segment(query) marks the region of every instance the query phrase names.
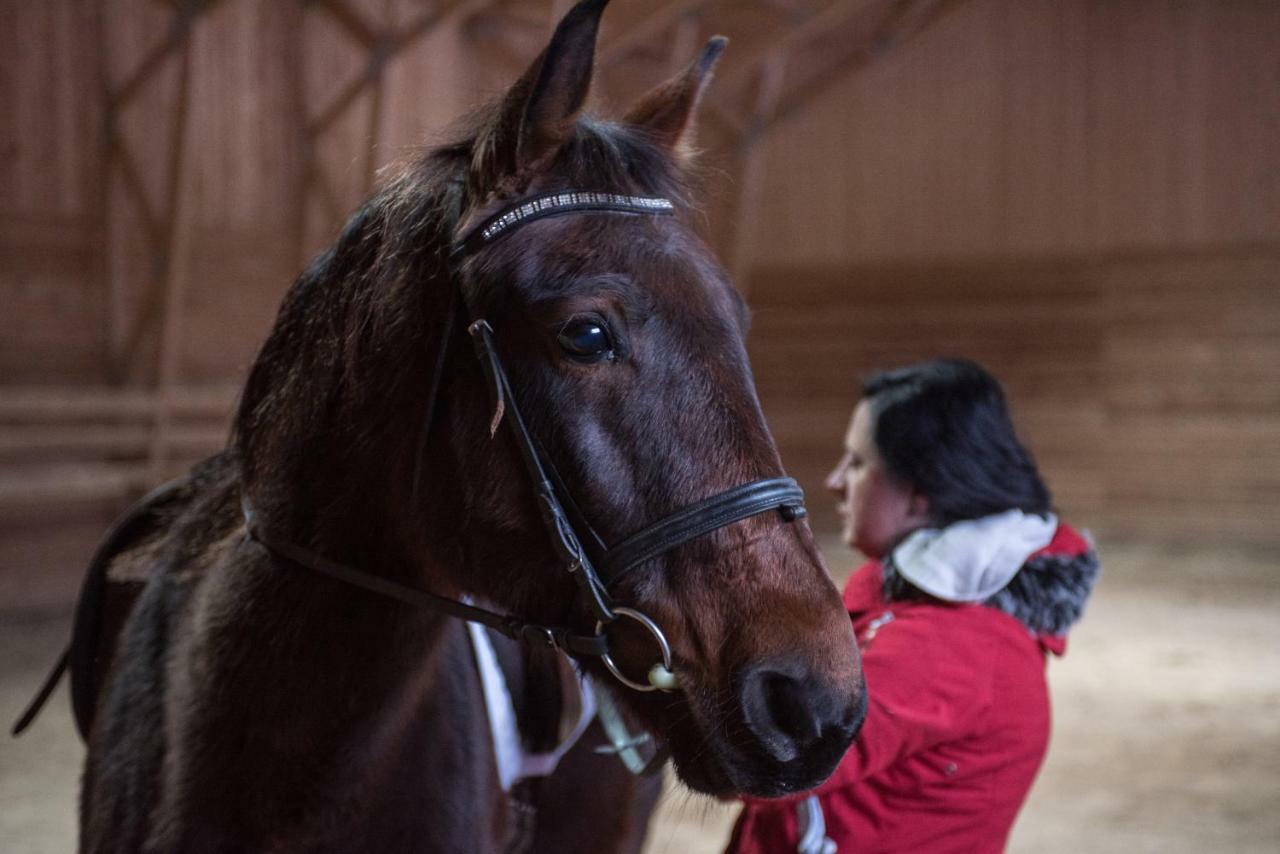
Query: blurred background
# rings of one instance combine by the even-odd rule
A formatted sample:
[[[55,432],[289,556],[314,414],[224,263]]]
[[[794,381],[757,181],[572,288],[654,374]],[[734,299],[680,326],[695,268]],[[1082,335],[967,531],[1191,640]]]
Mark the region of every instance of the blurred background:
[[[1049,666],[1058,717],[1050,757],[1010,845],[1016,851],[1274,851],[1280,849],[1280,263],[1280,3],[1252,0],[615,0],[604,17],[593,107],[608,116],[689,61],[712,33],[732,39],[698,125],[706,185],[704,231],[756,312],[749,344],[762,402],[789,469],[809,491],[812,520],[838,579],[856,563],[834,540],[835,516],[821,491],[863,375],[940,354],[977,358],[1005,382],[1020,430],[1035,453],[1064,516],[1097,537],[1107,573],[1068,657]],[[450,122],[515,79],[570,4],[561,0],[0,0],[0,714],[13,719],[64,642],[78,584],[98,536],[134,497],[222,445],[238,388],[292,278],[377,184],[380,169],[447,135]],[[71,849],[80,747],[61,696],[28,737],[0,745],[0,837],[13,852]],[[649,851],[719,851],[734,811],[671,788]]]

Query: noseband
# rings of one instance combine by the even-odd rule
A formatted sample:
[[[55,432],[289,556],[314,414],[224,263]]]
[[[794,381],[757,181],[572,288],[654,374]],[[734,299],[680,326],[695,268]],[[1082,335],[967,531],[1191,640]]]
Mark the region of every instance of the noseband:
[[[596,655],[620,682],[638,691],[675,690],[670,646],[660,627],[642,612],[614,604],[607,591],[617,580],[638,566],[681,545],[737,521],[776,510],[787,523],[805,515],[802,489],[789,477],[764,478],[741,485],[674,512],[609,547],[585,519],[550,460],[528,429],[500,356],[493,327],[468,306],[468,330],[495,405],[494,427],[503,417],[509,424],[534,491],[540,515],[557,556],[578,586],[596,620],[594,635],[579,634],[565,627],[547,626],[496,613],[402,585],[334,562],[291,543],[277,539],[260,525],[246,502],[244,509],[249,536],[282,558],[347,583],[416,605],[488,626],[516,640],[547,644],[573,656]],[[590,212],[608,212],[635,215],[671,215],[675,207],[669,199],[575,191],[540,195],[503,210],[468,230],[456,241],[450,257],[456,295],[462,292],[461,263],[525,224],[545,217]],[[610,655],[606,628],[622,616],[637,622],[653,636],[663,659],[648,672],[648,682],[635,681],[622,673]],[[455,312],[451,307],[428,399],[427,431],[432,419]]]

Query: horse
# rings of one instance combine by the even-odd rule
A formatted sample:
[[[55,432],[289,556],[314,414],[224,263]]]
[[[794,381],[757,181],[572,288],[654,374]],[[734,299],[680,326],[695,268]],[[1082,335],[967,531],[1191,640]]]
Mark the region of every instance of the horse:
[[[858,729],[867,702],[852,630],[761,413],[746,354],[747,306],[694,228],[692,138],[695,111],[725,41],[719,39],[615,122],[584,114],[603,0],[583,0],[566,13],[542,53],[501,97],[468,119],[451,143],[424,150],[391,176],[290,288],[244,386],[226,448],[138,505],[98,550],[79,607],[71,658],[76,716],[88,740],[80,807],[81,851],[638,851],[662,782],[653,772],[668,755],[685,786],[713,796],[779,796],[817,786],[834,768]],[[501,768],[511,751],[495,723],[505,708],[518,750],[556,760],[525,777]]]

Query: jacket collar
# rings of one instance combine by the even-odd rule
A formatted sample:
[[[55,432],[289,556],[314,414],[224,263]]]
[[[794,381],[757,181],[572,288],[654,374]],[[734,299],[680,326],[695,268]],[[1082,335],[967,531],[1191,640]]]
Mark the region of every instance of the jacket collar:
[[[914,531],[893,549],[891,559],[900,574],[914,586],[934,597],[945,601],[959,603],[984,601],[1006,586],[1030,556],[1050,544],[1058,526],[1056,515],[1040,516],[1012,509],[1001,513],[958,522],[939,528],[925,528]]]
[[[983,605],[1004,612],[1021,622],[1032,634],[1046,638],[1061,638],[1081,616],[1100,572],[1100,564],[1095,550],[1090,542],[1067,525],[1059,523],[1047,544],[1031,553],[1007,582],[997,590],[979,601]],[[897,549],[882,564],[882,595],[887,602],[936,597],[916,586],[907,578],[896,563]]]

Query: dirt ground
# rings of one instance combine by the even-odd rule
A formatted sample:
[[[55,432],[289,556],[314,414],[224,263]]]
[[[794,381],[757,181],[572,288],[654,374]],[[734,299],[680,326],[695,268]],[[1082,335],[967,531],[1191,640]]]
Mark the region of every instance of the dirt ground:
[[[1050,663],[1056,717],[1050,754],[1012,836],[1009,851],[1042,854],[1090,852],[1280,852],[1280,556],[1222,549],[1190,551],[1103,543],[1104,577],[1066,658]],[[75,736],[64,686],[30,733],[0,746],[0,846],[8,854],[39,854],[74,851],[76,786],[83,749]],[[0,610],[0,719],[8,728],[54,658],[69,631],[69,606],[17,613]],[[645,854],[694,854],[721,850],[736,810],[671,785],[653,828]],[[833,568],[849,563],[831,550]]]

